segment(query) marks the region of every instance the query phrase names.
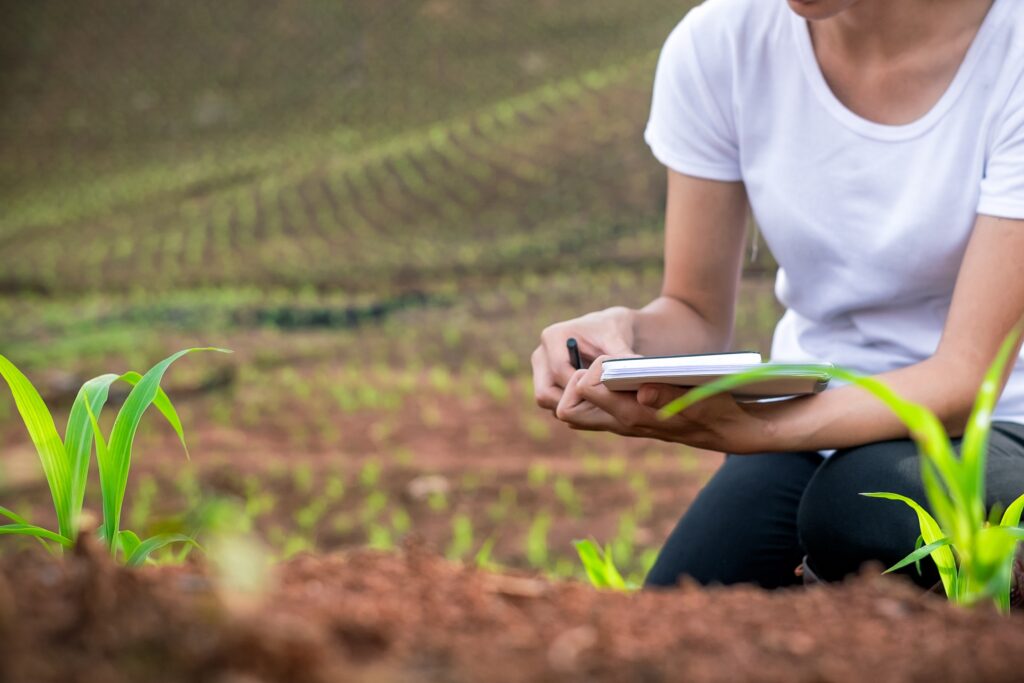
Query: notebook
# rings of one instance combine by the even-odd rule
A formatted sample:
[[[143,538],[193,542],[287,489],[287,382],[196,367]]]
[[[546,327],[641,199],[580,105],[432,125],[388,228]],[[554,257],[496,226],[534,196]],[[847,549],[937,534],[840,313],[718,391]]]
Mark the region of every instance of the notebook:
[[[773,377],[761,379],[731,391],[734,397],[744,399],[760,399],[790,397],[818,393],[826,388],[830,380],[833,366],[829,364],[805,364],[774,362],[764,363],[759,353],[747,351],[717,354],[687,355],[606,360],[603,365],[601,382],[611,390],[634,391],[645,383],[660,383],[683,387],[693,387],[707,384],[725,376],[761,367],[770,367],[777,371]]]

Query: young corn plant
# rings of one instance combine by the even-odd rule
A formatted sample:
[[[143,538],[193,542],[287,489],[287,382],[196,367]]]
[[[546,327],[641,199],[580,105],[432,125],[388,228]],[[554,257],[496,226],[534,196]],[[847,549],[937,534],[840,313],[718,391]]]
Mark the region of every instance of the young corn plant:
[[[980,387],[957,454],[951,440],[937,416],[922,405],[903,399],[882,382],[839,369],[832,374],[868,391],[891,409],[908,428],[920,451],[921,473],[929,510],[920,503],[900,494],[884,492],[868,492],[861,495],[903,502],[917,514],[921,533],[917,549],[886,571],[892,572],[929,557],[934,561],[947,597],[957,604],[969,604],[991,599],[1001,612],[1009,612],[1011,583],[1017,544],[1024,536],[1020,523],[1024,504],[1024,493],[1008,505],[1000,516],[997,510],[986,516],[985,480],[987,449],[993,410],[999,397],[1004,373],[1018,346],[1024,325],[1018,325],[1002,344]],[[767,378],[775,374],[771,368],[762,368],[731,376],[691,391],[662,408],[660,414],[666,418],[712,395]]]
[[[602,549],[596,542],[588,539],[574,541],[577,552],[589,580],[595,588],[622,591],[636,590],[637,586],[625,580],[614,563],[613,556],[610,545]]]
[[[101,491],[103,519],[100,536],[113,555],[131,566],[142,565],[153,552],[174,543],[196,543],[191,537],[181,534],[162,534],[143,540],[134,533],[119,527],[130,468],[134,438],[143,414],[154,404],[177,434],[184,447],[185,443],[181,422],[173,405],[159,385],[166,371],[175,360],[192,351],[208,349],[188,349],[174,354],[156,365],[146,373],[105,374],[90,380],[82,386],[73,404],[63,439],[58,434],[53,417],[35,387],[6,357],[0,355],[0,374],[10,387],[17,407],[36,449],[52,498],[57,519],[57,531],[33,524],[7,508],[0,507],[0,514],[14,523],[0,526],[0,535],[17,535],[33,537],[59,552],[74,545],[77,540],[93,446],[95,442]],[[99,423],[99,417],[107,401],[110,387],[119,380],[133,386],[119,412],[108,439],[104,439]]]

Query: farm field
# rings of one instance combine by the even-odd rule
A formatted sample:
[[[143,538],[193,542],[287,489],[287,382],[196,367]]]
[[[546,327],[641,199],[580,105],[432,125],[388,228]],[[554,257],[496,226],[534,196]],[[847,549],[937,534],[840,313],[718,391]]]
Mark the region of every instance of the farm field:
[[[232,354],[199,354],[177,361],[162,383],[184,425],[188,457],[172,428],[150,409],[135,440],[123,519],[140,537],[181,532],[205,543],[227,528],[259,549],[252,564],[273,563],[257,596],[236,592],[212,560],[188,546],[157,549],[144,569],[119,568],[89,534],[58,564],[25,539],[0,542],[0,681],[165,681],[788,680],[1007,680],[1024,664],[1003,621],[990,613],[960,611],[893,581],[865,577],[838,588],[771,594],[746,589],[622,595],[590,589],[572,541],[590,538],[605,546],[630,583],[640,583],[661,543],[723,456],[667,443],[572,431],[533,404],[529,357],[545,325],[612,305],[641,306],[659,293],[665,175],[641,140],[658,48],[690,2],[412,0],[268,3],[220,2],[113,7],[43,2],[19,5],[0,32],[0,51],[11,65],[0,78],[0,353],[24,371],[50,407],[62,434],[81,383],[105,372],[143,371],[179,349],[215,345]],[[0,505],[51,529],[58,523],[35,448],[6,388],[0,394]],[[777,316],[771,255],[760,244],[746,264],[733,346],[766,352]],[[92,471],[86,491],[86,524],[100,517],[100,478]],[[108,434],[129,389],[115,385],[100,424]],[[951,645],[981,634],[985,642],[966,654]]]
[[[6,110],[7,129],[28,128],[37,146],[12,136],[7,165],[33,161],[7,188],[15,190],[0,229],[0,345],[38,383],[46,400],[67,410],[81,381],[114,368],[143,369],[178,348],[210,344],[234,350],[233,356],[180,363],[165,384],[179,406],[194,458],[186,463],[172,432],[152,420],[141,436],[128,506],[138,524],[159,526],[215,499],[239,500],[250,523],[279,557],[364,545],[389,549],[411,534],[452,559],[472,559],[485,545],[494,564],[581,577],[571,540],[588,537],[614,544],[617,561],[638,581],[668,529],[720,457],[661,444],[574,433],[532,405],[528,357],[545,324],[615,304],[644,305],[660,288],[662,173],[640,140],[657,46],[680,12],[667,2],[630,16],[634,26],[612,55],[598,49],[601,32],[569,38],[564,46],[519,45],[537,26],[568,31],[623,19],[622,5],[602,2],[580,14],[542,7],[513,26],[516,40],[494,41],[502,61],[514,50],[529,66],[481,87],[434,72],[418,73],[437,87],[419,116],[406,115],[403,100],[423,95],[382,77],[352,90],[352,99],[321,101],[271,143],[263,138],[280,120],[247,114],[252,85],[221,93],[237,106],[232,126],[196,123],[196,131],[180,131],[161,119],[174,111],[119,111],[117,129],[86,125],[96,149],[85,149],[63,121],[22,121],[17,107]],[[45,514],[46,486],[11,401],[2,400],[5,501]],[[752,268],[739,323],[741,343],[763,347],[776,313],[763,256]],[[92,79],[106,96],[77,100],[84,121],[103,115],[112,98],[142,86],[97,51]],[[387,16],[414,33],[445,25],[437,6],[461,14],[458,3],[396,3]],[[171,53],[148,66],[168,98],[188,74],[201,85],[210,75]],[[386,28],[367,6],[350,17],[370,48]],[[163,9],[180,32],[200,21],[238,21],[238,6],[213,19]],[[43,6],[24,16],[59,34],[72,25]],[[272,12],[249,18],[274,32],[282,20],[302,21],[308,6],[285,18]],[[59,58],[49,65],[74,93],[82,76]],[[455,67],[473,70],[457,43],[434,48]],[[115,29],[100,17],[83,16],[101,35]],[[512,4],[498,4],[491,19],[511,21]],[[404,52],[390,68],[421,69]],[[327,113],[345,121],[343,131],[325,119]],[[468,41],[457,22],[447,29]],[[141,143],[157,146],[136,158]],[[155,127],[177,141],[159,141]]]

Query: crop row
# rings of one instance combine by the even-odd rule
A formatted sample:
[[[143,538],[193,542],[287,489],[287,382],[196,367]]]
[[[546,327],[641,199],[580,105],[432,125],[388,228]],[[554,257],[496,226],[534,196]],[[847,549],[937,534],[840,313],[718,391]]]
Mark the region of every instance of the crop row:
[[[650,69],[650,56],[626,65],[582,75],[503,102],[473,116],[392,139],[362,152],[303,160],[241,184],[143,210],[115,211],[100,221],[52,227],[22,239],[8,239],[1,261],[11,285],[54,291],[132,286],[155,289],[186,285],[218,285],[254,282],[292,287],[311,282],[334,287],[358,288],[370,278],[383,281],[458,268],[475,268],[498,248],[515,259],[522,250],[515,242],[549,236],[543,227],[561,217],[591,213],[606,215],[620,206],[602,206],[634,195],[624,161],[646,161],[646,156],[622,151],[638,144],[638,131],[647,95],[633,84]],[[72,249],[65,248],[71,235],[90,237]],[[563,223],[551,229],[565,233]]]

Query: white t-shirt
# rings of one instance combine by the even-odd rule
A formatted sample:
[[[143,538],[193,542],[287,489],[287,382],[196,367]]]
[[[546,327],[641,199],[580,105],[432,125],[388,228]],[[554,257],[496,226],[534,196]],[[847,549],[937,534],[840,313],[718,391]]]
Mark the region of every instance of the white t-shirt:
[[[907,125],[884,125],[866,120],[845,107],[829,89],[814,54],[807,23],[789,9],[785,0],[709,0],[689,13],[667,39],[657,68],[651,114],[645,137],[659,161],[680,173],[714,180],[743,181],[763,237],[779,264],[775,293],[787,311],[776,328],[771,352],[775,360],[825,361],[873,375],[918,362],[934,354],[946,319],[957,274],[977,213],[1024,220],[1024,1],[996,0],[947,91],[926,115]],[[995,418],[1024,423],[1024,357],[1022,353],[997,408]],[[1005,277],[1024,277],[1024,262],[1020,270]]]

